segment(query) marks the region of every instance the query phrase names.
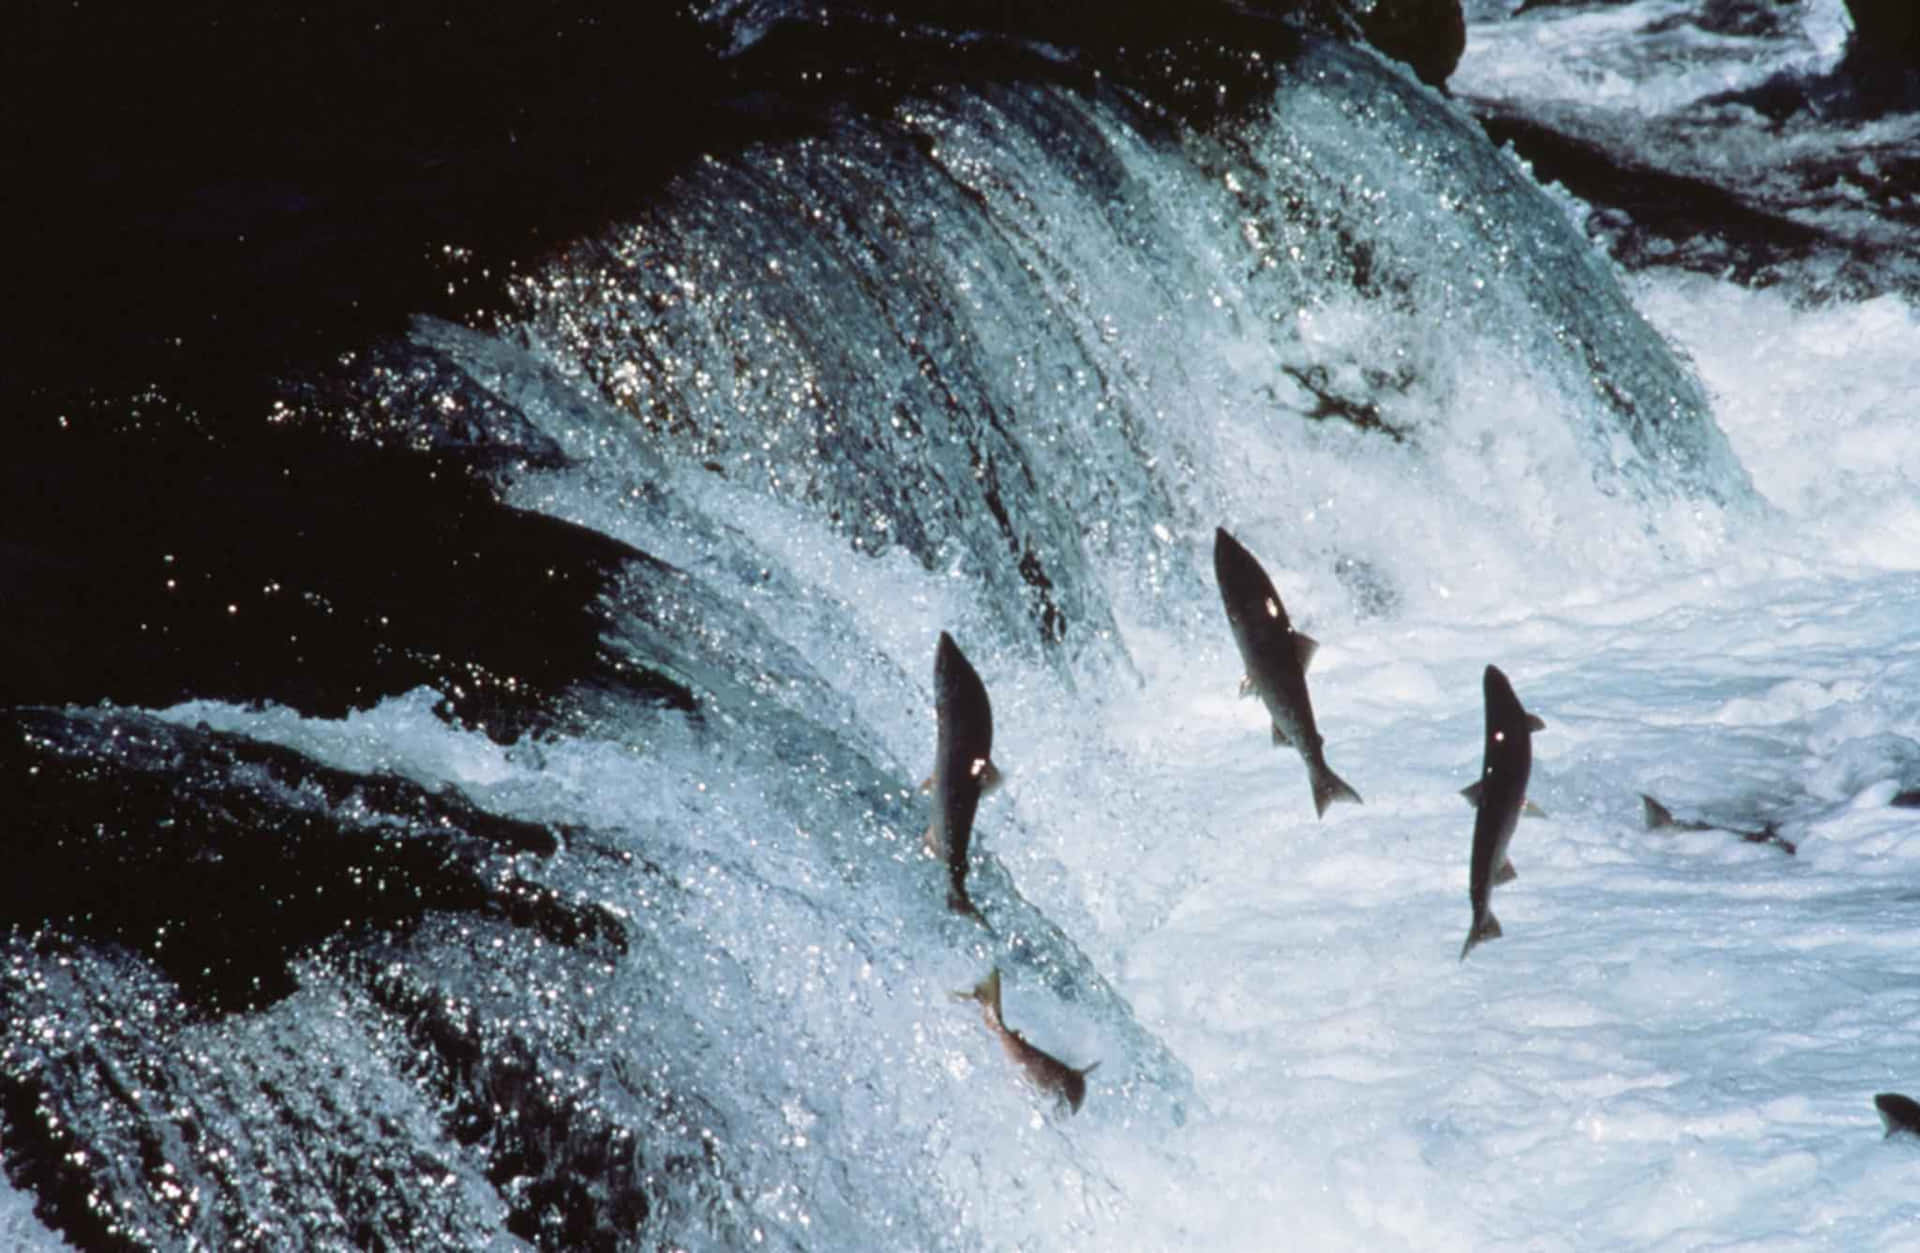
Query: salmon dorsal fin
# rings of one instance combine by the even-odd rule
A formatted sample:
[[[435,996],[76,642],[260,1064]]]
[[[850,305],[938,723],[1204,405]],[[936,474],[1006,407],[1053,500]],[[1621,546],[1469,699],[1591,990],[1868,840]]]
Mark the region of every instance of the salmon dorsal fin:
[[[1645,826],[1649,829],[1658,829],[1672,826],[1674,822],[1673,815],[1665,806],[1647,794],[1641,794]]]
[[[1318,642],[1303,632],[1295,631],[1293,635],[1293,644],[1296,658],[1303,674],[1308,668],[1319,647]]]
[[[1535,732],[1541,732],[1547,729],[1545,721],[1537,715],[1530,713],[1526,715],[1526,720],[1529,730]]]

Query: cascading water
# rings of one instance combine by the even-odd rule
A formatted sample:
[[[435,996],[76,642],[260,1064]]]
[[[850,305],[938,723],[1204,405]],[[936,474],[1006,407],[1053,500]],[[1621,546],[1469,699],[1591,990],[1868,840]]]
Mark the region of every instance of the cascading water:
[[[1140,83],[1011,81],[933,85],[817,129],[693,162],[645,208],[520,276],[506,316],[470,327],[431,318],[288,395],[273,422],[315,438],[420,450],[467,469],[536,530],[517,585],[487,587],[504,617],[544,579],[580,587],[594,627],[573,669],[538,675],[384,642],[435,684],[372,694],[348,713],[234,699],[7,713],[5,766],[34,855],[8,916],[46,922],[7,937],[0,1088],[14,1178],[73,1241],[93,1247],[1104,1247],[1157,1202],[1138,1183],[1194,1163],[1193,1126],[1235,1126],[1124,992],[1129,936],[1168,920],[1163,880],[1124,882],[1145,847],[1214,837],[1177,828],[1136,773],[1154,754],[1104,728],[1183,647],[1213,655],[1225,633],[1205,554],[1216,524],[1235,525],[1315,619],[1353,624],[1580,590],[1592,560],[1708,547],[1728,517],[1760,507],[1688,367],[1640,317],[1559,202],[1443,99],[1365,49],[1280,32],[1241,66],[1265,84],[1262,107],[1200,125]],[[944,628],[968,647],[992,692],[1010,795],[983,805],[972,879],[987,925],[945,913],[942,873],[922,855],[933,641]],[[1067,1123],[1023,1086],[957,991],[999,966],[1014,1027],[1091,1075],[1086,1111]],[[1063,850],[1066,833],[1102,832],[1104,871]]]

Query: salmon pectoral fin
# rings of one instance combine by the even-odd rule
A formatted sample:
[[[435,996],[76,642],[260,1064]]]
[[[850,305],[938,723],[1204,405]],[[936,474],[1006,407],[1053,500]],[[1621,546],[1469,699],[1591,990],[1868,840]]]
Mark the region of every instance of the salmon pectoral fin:
[[[1479,808],[1484,794],[1484,779],[1460,789],[1460,794],[1472,807]],[[1539,818],[1548,818],[1547,812],[1529,799],[1523,802],[1520,813],[1522,817]]]
[[[1492,877],[1492,884],[1496,886],[1513,881],[1518,877],[1517,872],[1510,859],[1506,859]]]
[[[1293,643],[1298,663],[1304,675],[1319,647],[1318,642],[1311,637],[1296,630],[1293,634]]]
[[[990,794],[999,788],[1005,781],[1006,775],[992,760],[987,760],[980,773],[981,789],[981,796]]]
[[[1271,740],[1273,745],[1277,747],[1286,747],[1291,746],[1291,740],[1277,723],[1273,723],[1271,730]]]

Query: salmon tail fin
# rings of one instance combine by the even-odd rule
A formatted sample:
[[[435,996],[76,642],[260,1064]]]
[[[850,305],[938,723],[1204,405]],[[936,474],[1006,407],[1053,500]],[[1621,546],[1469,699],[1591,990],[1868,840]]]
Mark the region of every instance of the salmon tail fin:
[[[1077,1114],[1083,1105],[1086,1094],[1086,1077],[1100,1065],[1096,1061],[1083,1068],[1066,1067],[1066,1075],[1060,1089],[1060,1095],[1069,1108],[1071,1113]]]
[[[1460,953],[1460,958],[1463,962],[1469,952],[1478,944],[1484,941],[1502,937],[1503,932],[1496,918],[1489,909],[1481,918],[1477,919],[1472,927]]]
[[[1318,816],[1323,817],[1329,805],[1335,801],[1347,801],[1355,803],[1363,803],[1361,796],[1325,764],[1321,762],[1313,774],[1313,794]]]

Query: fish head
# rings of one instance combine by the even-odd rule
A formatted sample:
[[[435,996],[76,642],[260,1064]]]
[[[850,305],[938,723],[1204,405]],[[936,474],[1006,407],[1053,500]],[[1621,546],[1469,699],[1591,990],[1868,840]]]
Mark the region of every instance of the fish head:
[[[987,760],[990,755],[993,732],[991,705],[983,680],[949,635],[943,631],[940,636],[935,658],[935,685],[937,709],[943,732],[952,734],[955,746],[970,759]]]
[[[1486,718],[1485,764],[1487,772],[1505,768],[1524,772],[1531,760],[1531,735],[1536,721],[1523,707],[1504,673],[1489,663],[1483,677]]]
[[[1490,725],[1497,721],[1503,725],[1517,724],[1525,725],[1527,716],[1508,678],[1496,665],[1488,664],[1483,674],[1483,691]]]
[[[1214,563],[1217,582],[1228,617],[1238,628],[1248,624],[1265,622],[1283,633],[1291,629],[1282,603],[1267,572],[1257,559],[1223,528],[1217,528],[1214,550]]]

